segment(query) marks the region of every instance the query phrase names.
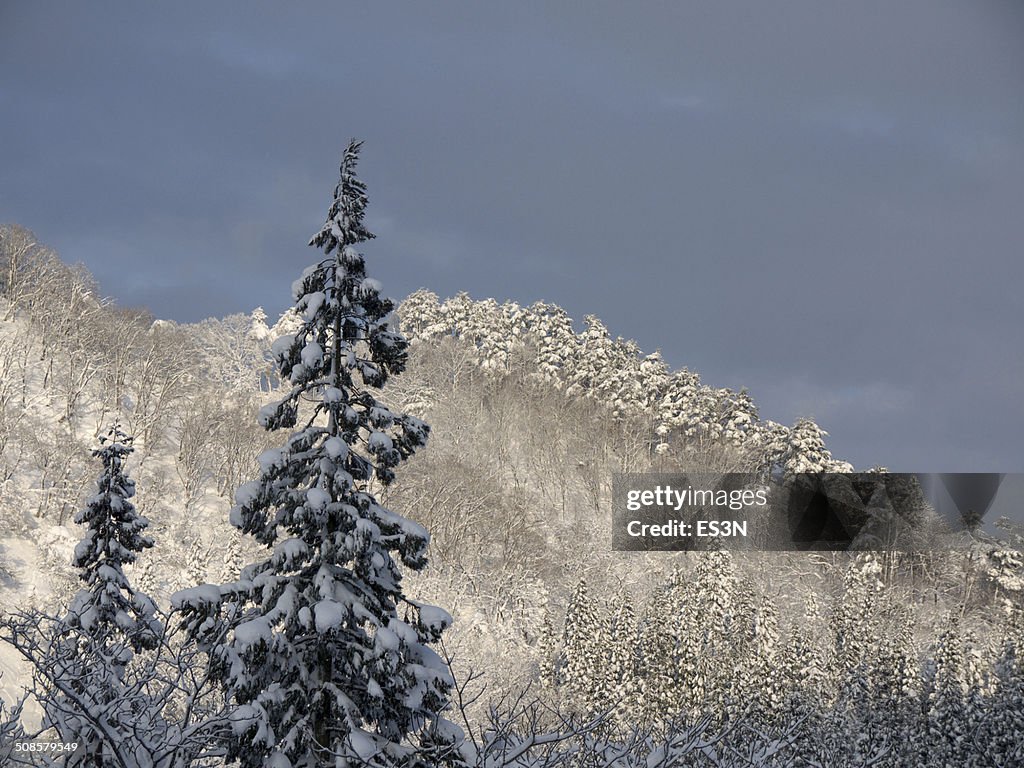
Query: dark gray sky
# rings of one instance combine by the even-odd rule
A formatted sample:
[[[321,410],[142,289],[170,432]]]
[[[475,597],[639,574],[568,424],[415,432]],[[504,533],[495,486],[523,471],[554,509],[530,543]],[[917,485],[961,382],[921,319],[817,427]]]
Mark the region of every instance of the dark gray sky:
[[[184,322],[263,306],[273,315],[286,308],[291,281],[315,256],[304,244],[324,218],[346,138],[366,139],[361,170],[371,195],[368,219],[379,238],[365,248],[370,271],[396,299],[423,285],[441,294],[559,303],[575,317],[597,313],[613,331],[700,373],[710,385],[750,388],[765,417],[788,423],[805,414],[829,429],[833,452],[861,467],[879,463],[904,471],[1024,471],[1024,301],[1024,4],[983,0],[831,3],[750,1],[692,3],[164,3],[2,2],[0,15],[0,219],[28,226],[69,261],[83,261],[117,300]]]

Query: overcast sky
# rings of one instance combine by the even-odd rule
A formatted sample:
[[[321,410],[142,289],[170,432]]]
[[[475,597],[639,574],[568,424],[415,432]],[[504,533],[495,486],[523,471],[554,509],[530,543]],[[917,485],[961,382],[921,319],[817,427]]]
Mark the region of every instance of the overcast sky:
[[[905,471],[1024,471],[1024,3],[981,0],[641,3],[163,3],[0,2],[0,220],[28,226],[67,261],[85,263],[121,305],[147,305],[159,316],[186,322],[263,306],[273,316],[287,307],[290,283],[315,255],[305,244],[326,216],[341,150],[350,135],[366,140],[360,174],[370,187],[368,221],[379,237],[365,248],[370,273],[397,299],[422,286],[441,294],[558,303],[578,319],[596,313],[612,331],[699,373],[712,386],[748,387],[767,419],[814,418],[830,432],[832,452],[862,468],[878,463]]]

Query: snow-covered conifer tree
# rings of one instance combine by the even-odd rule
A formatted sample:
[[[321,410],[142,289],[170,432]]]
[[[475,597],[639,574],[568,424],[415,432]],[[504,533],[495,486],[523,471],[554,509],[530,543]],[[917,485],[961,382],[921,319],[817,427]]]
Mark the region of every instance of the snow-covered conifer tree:
[[[684,636],[686,641],[680,654],[681,676],[688,680],[689,706],[691,712],[699,712],[703,709],[724,712],[731,694],[733,669],[739,664],[735,645],[742,636],[740,617],[741,611],[739,582],[733,557],[729,551],[700,552],[693,575],[695,589],[692,601],[686,606],[688,630]]]
[[[431,339],[450,334],[452,330],[447,323],[447,319],[436,294],[424,289],[419,289],[408,296],[398,308],[403,334],[411,341]]]
[[[209,563],[209,550],[204,544],[201,537],[197,535],[189,544],[186,552],[185,563],[185,573],[188,583],[195,585],[206,583]]]
[[[75,550],[73,563],[86,587],[77,593],[71,603],[66,620],[71,627],[80,628],[100,643],[107,642],[111,637],[124,638],[136,650],[154,645],[156,629],[153,603],[148,597],[132,589],[124,573],[124,565],[134,563],[138,554],[154,544],[144,532],[149,522],[138,513],[130,500],[135,495],[135,483],[124,472],[124,460],[132,453],[131,438],[115,425],[101,441],[101,447],[92,453],[102,461],[103,471],[98,480],[98,492],[87,500],[86,507],[75,515],[75,523],[87,526],[87,533]]]
[[[542,687],[549,688],[555,684],[556,680],[555,667],[556,644],[555,632],[549,616],[545,612],[538,646],[539,658],[539,680]]]
[[[988,721],[981,725],[979,743],[984,744],[994,764],[1011,765],[1015,762],[1024,764],[1024,743],[1019,736],[1024,730],[1024,664],[1020,659],[1021,646],[1024,641],[1024,613],[1015,610],[1006,627],[1008,631],[1001,644],[993,669],[994,684]]]
[[[534,351],[535,376],[540,380],[553,383],[559,389],[563,388],[569,367],[575,358],[578,342],[571,320],[566,312],[556,305],[537,301],[527,309],[527,321],[529,342]]]
[[[240,574],[243,564],[241,543],[236,536],[232,536],[226,543],[223,553],[223,559],[221,565],[221,578],[226,582],[237,580]]]
[[[826,448],[824,438],[828,434],[811,419],[801,418],[796,421],[789,434],[789,442],[785,453],[781,460],[785,474],[833,472],[850,472],[854,469],[846,462],[838,461],[833,458],[831,452]]]
[[[665,386],[661,401],[658,405],[658,425],[655,432],[662,438],[657,448],[658,453],[668,453],[678,449],[673,446],[673,433],[679,432],[680,443],[687,445],[706,439],[709,428],[709,423],[715,410],[711,390],[702,384],[699,375],[684,369],[671,374]]]
[[[230,517],[232,524],[271,550],[269,558],[245,568],[238,583],[184,590],[173,598],[192,630],[209,651],[213,668],[237,706],[228,757],[248,768],[309,768],[342,765],[391,765],[409,757],[405,736],[435,718],[445,706],[452,679],[446,666],[427,644],[438,639],[451,620],[444,610],[410,601],[403,593],[400,564],[415,571],[425,566],[428,534],[424,528],[382,507],[373,492],[394,479],[394,468],[426,442],[429,427],[414,417],[392,413],[374,393],[406,366],[407,342],[393,327],[392,302],[380,296],[380,284],[366,276],[364,259],[355,246],[374,237],[362,223],[367,202],[365,185],[354,175],[360,144],[353,141],[347,148],[326,223],[310,242],[324,253],[292,286],[299,329],[272,345],[283,383],[292,385],[281,401],[261,409],[259,421],[268,430],[297,428],[280,448],[262,453],[260,478],[239,488]]]
[[[560,669],[560,678],[579,709],[586,712],[597,710],[603,704],[598,698],[604,675],[605,632],[596,606],[589,592],[585,579],[580,579],[567,605],[563,635],[562,662]]]
[[[124,472],[124,460],[132,453],[131,438],[114,425],[100,441],[102,446],[93,452],[103,465],[96,492],[75,517],[75,523],[87,526],[87,532],[75,550],[73,562],[86,586],[73,597],[68,612],[57,625],[49,652],[47,673],[57,681],[52,695],[42,698],[47,723],[55,728],[63,742],[80,744],[68,765],[81,766],[102,765],[116,740],[111,734],[130,732],[135,714],[122,704],[124,672],[134,653],[156,647],[163,628],[155,615],[155,606],[149,597],[132,589],[124,573],[124,565],[135,562],[137,554],[154,544],[144,532],[149,522],[138,514],[130,500],[135,494],[135,484]]]
[[[503,374],[509,371],[513,348],[522,347],[522,309],[513,303],[498,304],[493,298],[471,303],[471,311],[468,319],[471,324],[471,336],[477,349],[481,367],[492,372]]]
[[[638,683],[636,673],[637,662],[638,630],[636,615],[631,599],[620,591],[615,597],[616,605],[610,627],[606,664],[607,668],[604,678],[601,696],[621,727],[626,727],[637,721],[637,705]]]
[[[974,729],[969,709],[965,642],[958,618],[951,614],[935,648],[934,666],[926,671],[924,687],[922,691],[926,712],[922,747],[926,750],[929,759],[934,760],[936,764],[965,765]]]
[[[668,582],[657,590],[647,606],[639,628],[639,654],[637,676],[641,719],[656,721],[681,715],[681,698],[684,683],[680,672],[681,658],[689,631],[687,609],[693,598],[693,586],[687,574],[675,567]]]

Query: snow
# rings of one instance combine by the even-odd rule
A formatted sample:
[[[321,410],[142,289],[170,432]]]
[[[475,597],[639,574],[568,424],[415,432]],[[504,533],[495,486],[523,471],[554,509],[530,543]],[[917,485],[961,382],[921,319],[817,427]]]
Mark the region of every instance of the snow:
[[[260,453],[257,459],[259,465],[262,473],[269,473],[273,468],[281,463],[283,459],[283,452],[279,449],[275,449],[271,448]],[[236,502],[237,500],[237,492],[236,494]]]
[[[393,449],[393,442],[390,436],[382,432],[375,431],[370,434],[368,441],[369,450],[374,453],[385,452]]]
[[[368,420],[374,425],[379,427],[384,426],[389,426],[393,423],[394,419],[393,415],[389,409],[375,406],[368,411]]]
[[[248,506],[252,504],[259,495],[262,487],[260,482],[255,480],[244,483],[238,487],[235,493],[235,503],[240,506]]]
[[[333,459],[344,459],[348,453],[348,445],[344,440],[338,437],[330,437],[325,441],[324,446],[326,452],[329,457]]]
[[[257,421],[261,426],[266,427],[277,412],[279,404],[275,402],[263,406],[258,410]]]
[[[454,723],[444,718],[438,718],[434,724],[434,733],[446,742],[456,744],[462,743],[465,739],[465,733],[461,727]]]
[[[372,735],[361,729],[354,727],[349,735],[349,742],[359,758],[363,760],[368,760],[376,754],[378,749]]]
[[[397,651],[400,647],[400,641],[398,635],[389,628],[379,628],[375,635],[375,643],[377,647],[383,651]]]
[[[313,320],[316,314],[320,309],[326,299],[326,294],[321,291],[317,291],[305,295],[306,307],[303,313],[303,317],[307,322]]]
[[[320,488],[311,488],[306,491],[306,503],[308,508],[315,510],[323,510],[331,500],[331,495],[326,491]]]
[[[309,341],[303,348],[300,353],[300,359],[305,366],[312,368],[320,364],[323,360],[323,348],[316,341]]]
[[[275,550],[283,557],[287,563],[292,563],[304,559],[308,553],[308,547],[302,539],[291,537],[280,542],[275,546]]]
[[[173,607],[178,608],[184,605],[209,606],[218,605],[221,601],[222,597],[221,592],[219,587],[211,584],[204,584],[177,592],[174,596],[172,602]]]
[[[240,624],[234,629],[234,636],[236,644],[243,651],[254,645],[261,643],[270,644],[272,635],[268,621],[264,616],[259,618]]]
[[[426,605],[419,605],[419,615],[421,623],[425,626],[439,631],[451,626],[454,617],[442,608],[436,606]]]
[[[280,358],[287,353],[294,342],[295,336],[292,334],[286,334],[279,337],[272,343],[271,348],[272,353],[276,358]]]
[[[313,609],[314,615],[314,621],[317,632],[322,634],[338,628],[344,621],[346,614],[344,607],[340,604],[331,600],[324,600],[315,604]]]

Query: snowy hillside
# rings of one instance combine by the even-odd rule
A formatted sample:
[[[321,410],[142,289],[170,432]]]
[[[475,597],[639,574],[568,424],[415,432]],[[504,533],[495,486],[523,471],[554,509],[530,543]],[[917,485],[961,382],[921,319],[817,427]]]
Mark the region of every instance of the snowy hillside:
[[[410,520],[409,541],[429,530],[428,566],[403,572],[403,589],[424,605],[439,605],[454,617],[444,644],[468,723],[519,745],[562,722],[570,735],[600,753],[605,764],[661,766],[689,754],[701,765],[840,765],[927,765],[923,753],[967,766],[982,742],[1017,764],[1024,682],[1016,655],[1022,640],[1020,531],[1003,544],[965,540],[955,549],[859,556],[783,553],[615,553],[609,548],[612,473],[702,468],[769,473],[848,471],[851,466],[830,456],[820,427],[806,418],[789,427],[762,418],[748,393],[710,387],[694,371],[672,371],[658,356],[614,335],[593,315],[578,325],[554,304],[523,306],[417,291],[397,307],[402,331],[409,340],[407,365],[383,390],[387,403],[411,418],[401,423],[380,405],[366,406],[367,456],[390,457],[398,448],[388,429],[430,424],[429,444],[406,457],[393,483],[371,484],[383,505]],[[215,602],[204,584],[228,584],[267,551],[228,523],[232,503],[253,505],[273,491],[281,438],[256,423],[289,418],[289,411],[260,409],[286,395],[308,409],[295,388],[327,364],[319,342],[298,340],[325,306],[324,292],[311,283],[296,310],[270,325],[262,310],[183,326],[102,300],[87,272],[64,264],[22,229],[5,229],[0,320],[0,605],[60,614],[79,585],[71,560],[84,531],[72,520],[93,493],[100,467],[91,452],[115,420],[135,438],[126,466],[138,489],[133,501],[155,543],[124,569],[132,584],[166,609],[174,593],[199,616]],[[0,695],[9,707],[31,680],[13,648],[0,642]],[[315,482],[301,492],[314,509],[331,503]],[[393,344],[392,319],[380,303],[376,330]],[[459,752],[468,764],[499,765],[490,752]],[[275,548],[281,563],[303,556],[302,545]],[[490,706],[504,695],[508,711],[486,727]],[[352,295],[370,302],[378,286],[361,280]],[[265,636],[252,627],[235,640],[256,647]],[[340,442],[324,443],[325,460],[346,455]],[[376,630],[374,643],[399,644],[399,635]],[[316,626],[330,628],[342,617],[325,611]],[[353,748],[370,750],[374,740],[360,735]],[[37,722],[40,710],[30,701],[27,722]],[[387,685],[372,678],[370,700]],[[548,766],[565,755],[553,747]]]

